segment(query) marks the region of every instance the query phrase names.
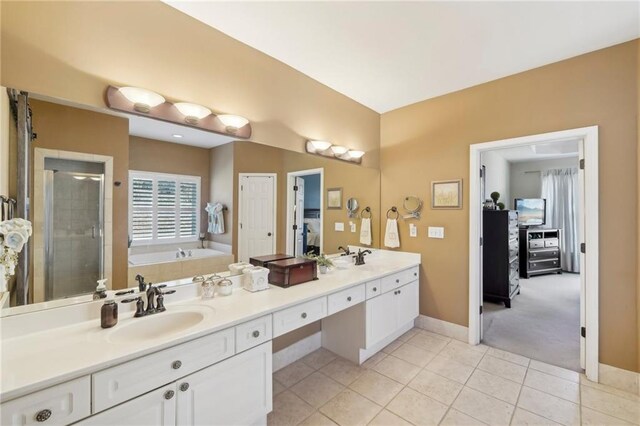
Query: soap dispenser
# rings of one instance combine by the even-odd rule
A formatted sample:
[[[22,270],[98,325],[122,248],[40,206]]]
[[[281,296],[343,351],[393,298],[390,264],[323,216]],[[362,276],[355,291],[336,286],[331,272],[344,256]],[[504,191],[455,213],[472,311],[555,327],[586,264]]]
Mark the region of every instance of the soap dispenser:
[[[113,299],[106,300],[101,309],[101,328],[110,328],[116,325],[118,320],[118,306]]]
[[[95,291],[93,295],[93,300],[99,300],[107,297],[107,288],[105,284],[107,280],[108,279],[101,279],[96,281],[98,284]]]

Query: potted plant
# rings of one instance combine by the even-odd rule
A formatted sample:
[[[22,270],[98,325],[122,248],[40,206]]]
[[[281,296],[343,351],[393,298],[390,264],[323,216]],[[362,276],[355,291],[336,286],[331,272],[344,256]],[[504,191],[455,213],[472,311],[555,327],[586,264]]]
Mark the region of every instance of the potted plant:
[[[31,235],[32,235],[32,228],[31,223],[27,220],[19,218],[16,218],[0,222],[0,292],[7,291],[7,282],[15,273],[15,268],[18,262],[18,256]]]
[[[319,255],[315,255],[311,253],[309,253],[304,257],[315,260],[318,266],[319,270],[321,274],[326,274],[328,270],[328,268],[333,266],[333,262],[323,253]]]
[[[499,209],[500,210],[504,210],[505,208],[505,204],[501,202],[499,202],[498,201],[497,206]]]

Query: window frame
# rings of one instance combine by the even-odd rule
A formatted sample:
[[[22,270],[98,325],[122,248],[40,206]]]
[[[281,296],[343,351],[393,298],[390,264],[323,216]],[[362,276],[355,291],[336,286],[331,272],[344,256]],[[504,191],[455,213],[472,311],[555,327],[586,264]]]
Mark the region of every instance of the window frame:
[[[128,230],[131,241],[131,247],[195,242],[199,240],[201,221],[201,176],[175,174],[134,170],[129,170],[128,176],[129,182],[128,205]],[[148,179],[153,181],[153,200],[151,209],[152,215],[152,239],[133,241],[133,185],[134,179]],[[157,221],[159,208],[157,204],[158,192],[157,182],[160,180],[176,181],[176,232],[177,236],[174,238],[158,238],[158,228]],[[181,183],[196,183],[196,201],[195,205],[196,231],[194,236],[184,237],[179,237],[180,227],[180,213],[183,209],[180,208],[180,187]]]

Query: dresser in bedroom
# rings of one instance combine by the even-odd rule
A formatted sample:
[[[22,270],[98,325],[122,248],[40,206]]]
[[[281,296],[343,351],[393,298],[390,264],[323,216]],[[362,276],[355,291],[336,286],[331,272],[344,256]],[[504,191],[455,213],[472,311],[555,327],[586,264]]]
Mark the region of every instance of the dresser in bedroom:
[[[483,210],[483,298],[488,301],[496,301],[503,302],[507,308],[511,308],[511,301],[520,292],[519,281],[519,244],[518,213],[514,210]]]

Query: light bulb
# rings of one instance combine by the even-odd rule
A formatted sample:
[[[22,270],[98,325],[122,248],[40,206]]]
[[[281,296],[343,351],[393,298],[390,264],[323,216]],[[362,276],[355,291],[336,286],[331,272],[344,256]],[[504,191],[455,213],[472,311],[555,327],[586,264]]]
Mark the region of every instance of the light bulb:
[[[165,98],[162,96],[152,91],[146,89],[134,87],[123,87],[118,90],[123,94],[123,96],[134,104],[134,109],[139,112],[148,113],[152,108],[165,102]]]
[[[332,145],[334,146],[331,146],[331,149],[335,155],[339,156],[344,154],[349,150],[345,147],[336,145]]]
[[[194,124],[199,120],[211,114],[211,110],[203,106],[197,104],[191,103],[181,102],[179,103],[175,103],[174,105],[178,110],[181,114],[185,116],[185,120],[187,123]]]
[[[235,115],[225,114],[227,115],[218,115],[217,117],[222,123],[225,127],[227,132],[231,133],[235,133],[239,129],[247,124],[249,120],[241,116]]]

